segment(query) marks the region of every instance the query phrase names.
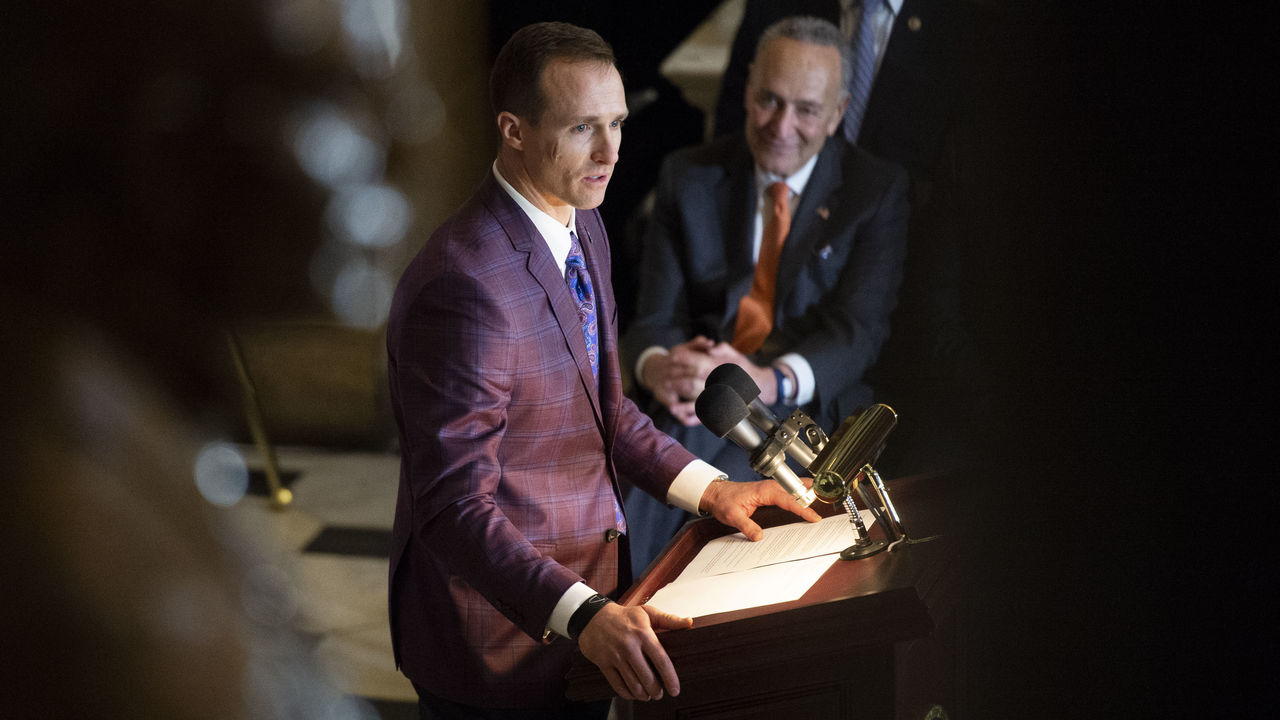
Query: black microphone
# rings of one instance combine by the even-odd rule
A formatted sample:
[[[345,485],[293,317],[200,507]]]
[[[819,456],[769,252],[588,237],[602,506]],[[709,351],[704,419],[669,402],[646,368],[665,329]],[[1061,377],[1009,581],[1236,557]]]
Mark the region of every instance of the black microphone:
[[[804,507],[808,507],[815,499],[813,491],[804,485],[786,463],[784,452],[767,453],[768,445],[748,420],[750,412],[746,404],[733,388],[725,384],[713,384],[706,387],[695,400],[695,413],[704,426],[719,437],[728,439],[751,453],[751,467],[761,475],[772,478]]]
[[[774,432],[779,424],[777,419],[766,405],[759,400],[760,389],[747,372],[735,363],[724,363],[712,370],[705,381],[705,386],[722,385],[732,388],[735,392],[748,407],[752,424],[764,432],[770,434]]]
[[[744,369],[733,363],[725,363],[718,366],[707,375],[706,386],[721,385],[732,388],[744,403],[748,403],[749,417],[752,424],[768,435],[777,437],[778,430],[783,424],[772,413],[769,407],[759,400],[760,389]],[[816,456],[816,452],[794,433],[795,428],[789,433],[777,438],[800,464],[808,468]]]
[[[764,441],[747,420],[749,413],[748,408],[733,388],[722,384],[713,385],[708,384],[695,400],[695,412],[700,421],[712,432],[722,438],[727,438],[750,452],[755,451]]]

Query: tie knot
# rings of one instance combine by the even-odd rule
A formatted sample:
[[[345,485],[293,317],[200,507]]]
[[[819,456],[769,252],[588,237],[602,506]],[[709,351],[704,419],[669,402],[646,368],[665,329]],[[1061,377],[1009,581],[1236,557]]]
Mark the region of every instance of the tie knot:
[[[585,268],[585,261],[580,243],[577,238],[576,233],[570,231],[571,246],[566,261],[566,267]]]
[[[785,202],[789,200],[790,190],[789,186],[784,182],[773,182],[768,186],[767,190],[774,202]]]
[[[789,203],[791,191],[788,185],[784,182],[773,182],[767,188],[767,192],[771,199],[773,206],[773,214],[779,217],[785,216],[789,218]]]

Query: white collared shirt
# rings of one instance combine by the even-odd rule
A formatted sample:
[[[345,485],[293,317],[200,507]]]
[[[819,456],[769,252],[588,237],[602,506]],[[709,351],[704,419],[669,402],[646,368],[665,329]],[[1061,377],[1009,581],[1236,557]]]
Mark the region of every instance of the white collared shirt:
[[[791,191],[789,210],[793,218],[801,196],[815,168],[819,153],[815,153],[804,165],[791,175],[785,178],[766,171],[757,165],[755,169],[756,197],[756,209],[753,230],[753,248],[752,253],[753,265],[758,261],[763,229],[767,198],[767,189],[772,183],[780,181],[785,182]],[[816,382],[812,367],[803,356],[796,353],[786,353],[775,360],[773,364],[789,366],[796,376],[796,393],[795,404],[799,406],[810,402],[815,394]]]
[[[576,227],[576,209],[571,206],[569,222],[566,226],[537,207],[520,193],[502,176],[495,160],[492,170],[499,184],[526,214],[544,239],[563,276],[566,270],[566,260],[571,248],[571,240],[568,233]]]
[[[757,165],[755,169],[755,189],[756,193],[755,216],[753,230],[752,263],[758,262],[764,222],[764,215],[771,201],[767,197],[767,190],[770,185],[780,181],[786,183],[791,192],[788,206],[793,218],[799,197],[802,193],[816,165],[818,153],[815,153],[803,166],[790,176],[784,177],[765,171]]]

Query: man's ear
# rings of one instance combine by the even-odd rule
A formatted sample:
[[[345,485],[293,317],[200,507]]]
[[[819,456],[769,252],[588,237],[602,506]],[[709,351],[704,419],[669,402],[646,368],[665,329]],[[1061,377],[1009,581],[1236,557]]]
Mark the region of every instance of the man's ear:
[[[523,122],[519,117],[508,111],[498,113],[497,122],[502,144],[517,150],[523,150],[523,140],[522,136]]]
[[[838,110],[828,128],[827,137],[833,136],[842,126],[844,116],[847,110],[852,96],[847,91],[842,93],[843,98],[839,105]]]

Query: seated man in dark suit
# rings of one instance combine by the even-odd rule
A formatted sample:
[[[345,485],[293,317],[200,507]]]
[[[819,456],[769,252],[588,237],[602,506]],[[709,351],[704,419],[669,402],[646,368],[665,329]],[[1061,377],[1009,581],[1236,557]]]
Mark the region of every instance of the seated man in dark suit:
[[[747,119],[744,132],[674,154],[664,164],[645,241],[637,321],[624,340],[624,367],[634,373],[636,386],[652,394],[655,422],[696,454],[740,481],[754,477],[744,451],[699,426],[692,406],[711,368],[732,361],[747,371],[761,388],[761,399],[782,415],[799,405],[826,429],[872,400],[871,391],[861,380],[885,341],[904,262],[908,211],[906,171],[853,147],[836,135],[848,100],[849,52],[837,27],[817,18],[790,18],[773,25],[762,37],[745,94]],[[686,515],[633,491],[627,498],[635,569],[645,568]]]
[[[989,9],[971,0],[747,0],[721,83],[714,119],[716,137],[741,130],[744,121],[743,94],[748,67],[764,29],[787,16],[812,15],[839,25],[853,53],[856,81],[850,85],[851,99],[840,130],[848,142],[906,168],[912,180],[908,251],[898,305],[892,318],[893,330],[868,381],[902,415],[884,454],[885,468],[898,472],[930,469],[962,462],[974,417],[999,388],[986,369],[986,360],[974,332],[985,314],[977,297],[972,268],[980,268],[991,228],[973,220],[970,205],[982,192],[972,187],[981,155],[973,141],[981,100],[979,65],[988,36]],[[869,62],[870,79],[858,71]]]
[[[903,165],[912,177],[919,200],[950,170],[944,149],[946,132],[962,112],[966,74],[970,71],[980,15],[972,0],[883,0],[871,4],[857,0],[747,0],[721,84],[714,115],[714,136],[740,131],[745,116],[741,100],[749,65],[762,32],[773,23],[790,16],[813,15],[839,25],[853,52],[859,51],[857,44],[866,6],[871,6],[873,78],[861,114],[847,112],[841,131],[847,140],[879,156]]]

